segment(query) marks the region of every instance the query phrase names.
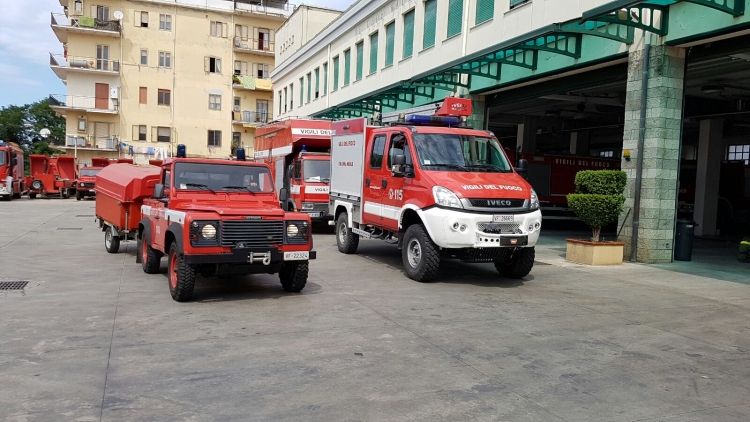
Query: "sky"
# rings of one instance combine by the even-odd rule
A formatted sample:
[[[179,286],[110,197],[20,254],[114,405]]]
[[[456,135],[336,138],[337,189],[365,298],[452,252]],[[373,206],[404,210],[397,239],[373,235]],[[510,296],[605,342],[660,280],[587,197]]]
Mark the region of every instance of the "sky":
[[[0,0],[0,107],[11,105],[21,105],[34,102],[47,97],[50,94],[63,94],[67,91],[65,86],[49,67],[49,54],[63,54],[63,48],[50,27],[50,12],[62,13],[63,9],[59,0],[26,0],[22,1]],[[307,0],[299,3],[342,10],[348,8],[356,0]]]

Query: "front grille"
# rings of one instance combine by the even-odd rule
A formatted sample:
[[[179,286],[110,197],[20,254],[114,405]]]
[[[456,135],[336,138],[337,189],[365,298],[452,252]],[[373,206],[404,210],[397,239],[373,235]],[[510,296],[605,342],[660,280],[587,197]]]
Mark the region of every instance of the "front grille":
[[[84,183],[82,187],[85,188],[93,189],[95,186],[95,184],[93,183]]]
[[[523,199],[468,199],[473,207],[488,208],[519,208],[524,206],[525,200]]]
[[[274,244],[280,245],[283,243],[284,231],[284,221],[256,220],[230,220],[222,222],[221,233],[221,245],[225,247],[234,247],[238,242],[242,242],[249,248],[267,248]]]
[[[523,234],[519,223],[478,223],[478,231],[488,234]]]
[[[508,248],[472,248],[464,251],[463,255],[460,255],[460,259],[465,262],[472,262],[476,263],[487,262],[491,262],[503,260],[508,252]]]

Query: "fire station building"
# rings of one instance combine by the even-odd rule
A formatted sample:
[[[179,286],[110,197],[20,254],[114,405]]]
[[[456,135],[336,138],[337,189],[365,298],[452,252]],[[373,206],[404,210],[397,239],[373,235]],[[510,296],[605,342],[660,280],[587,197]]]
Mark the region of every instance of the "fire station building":
[[[565,167],[593,161],[606,168],[621,168],[628,173],[625,208],[617,227],[629,258],[634,244],[639,262],[656,263],[672,261],[676,219],[685,217],[697,220],[696,234],[708,237],[739,233],[748,229],[750,202],[750,13],[745,0],[360,0],[319,32],[279,58],[272,74],[275,117],[308,116],[336,118],[367,117],[377,121],[395,111],[419,108],[432,111],[446,95],[471,98],[474,112],[468,124],[493,131],[507,150],[528,156],[530,180],[540,197],[553,204],[559,193],[550,187]]]

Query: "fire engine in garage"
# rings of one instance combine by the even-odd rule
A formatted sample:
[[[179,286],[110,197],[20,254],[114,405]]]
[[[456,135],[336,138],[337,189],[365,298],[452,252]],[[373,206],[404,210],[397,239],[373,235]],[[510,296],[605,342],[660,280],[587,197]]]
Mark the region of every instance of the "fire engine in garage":
[[[275,180],[277,193],[283,188],[289,189],[289,197],[282,205],[286,211],[300,211],[309,215],[313,221],[325,221],[331,218],[328,212],[330,177],[330,169],[331,121],[308,118],[296,118],[272,123],[256,128],[255,145],[255,160],[270,165]]]
[[[4,142],[0,141],[0,197],[10,201],[15,198],[20,198],[25,190],[24,169],[24,153],[18,144],[10,142]]]
[[[331,158],[332,164],[330,211],[335,218],[337,244],[340,251],[349,254],[356,253],[360,237],[382,239],[398,245],[407,275],[414,280],[425,282],[436,278],[441,259],[455,258],[468,262],[492,262],[500,274],[510,278],[521,278],[529,274],[534,264],[535,247],[541,228],[542,216],[536,194],[524,177],[527,167],[526,160],[520,160],[517,168],[513,167],[495,136],[491,132],[461,127],[462,117],[471,115],[471,100],[450,97],[444,101],[441,109],[433,116],[411,115],[389,126],[378,127],[368,126],[364,118],[334,122]]]

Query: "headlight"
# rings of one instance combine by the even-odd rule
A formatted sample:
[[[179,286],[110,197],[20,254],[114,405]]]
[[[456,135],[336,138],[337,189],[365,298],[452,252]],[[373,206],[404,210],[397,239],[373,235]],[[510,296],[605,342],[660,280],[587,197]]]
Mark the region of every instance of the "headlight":
[[[296,237],[299,233],[299,228],[294,224],[289,224],[287,227],[287,237],[292,238]]]
[[[211,224],[206,224],[201,230],[201,234],[204,239],[212,239],[216,237],[217,231],[215,226]]]
[[[85,185],[86,184],[82,182],[78,185],[80,185],[80,187],[84,187]]]
[[[531,201],[530,206],[531,210],[536,210],[540,208],[540,205],[538,197],[535,191],[532,188],[531,193]]]
[[[438,205],[447,207],[456,208],[463,208],[462,204],[456,195],[450,190],[446,188],[439,186],[434,186],[433,189],[434,200]]]

